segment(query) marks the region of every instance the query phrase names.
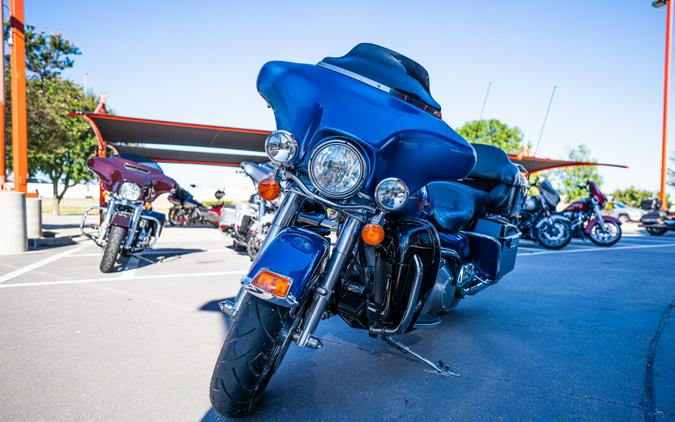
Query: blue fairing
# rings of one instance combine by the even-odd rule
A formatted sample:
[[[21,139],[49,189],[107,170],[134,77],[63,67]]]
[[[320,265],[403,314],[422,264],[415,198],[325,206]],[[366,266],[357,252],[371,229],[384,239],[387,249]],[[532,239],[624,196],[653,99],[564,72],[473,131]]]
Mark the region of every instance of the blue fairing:
[[[315,233],[305,229],[294,227],[290,227],[281,231],[263,250],[247,274],[242,280],[242,285],[250,291],[254,287],[249,285],[260,270],[265,269],[290,278],[292,282],[286,301],[272,296],[267,296],[263,294],[263,298],[283,306],[296,306],[307,286],[321,264],[329,248],[328,241]]]
[[[476,161],[474,149],[441,119],[385,92],[354,79],[331,70],[312,65],[276,61],[267,63],[261,70],[257,82],[258,90],[274,110],[277,128],[289,131],[295,135],[300,145],[300,152],[297,164],[306,169],[309,152],[318,143],[332,136],[338,136],[350,138],[361,147],[367,157],[369,172],[364,188],[367,193],[372,194],[377,183],[385,177],[397,177],[404,180],[412,193],[433,180],[461,179],[470,173]]]

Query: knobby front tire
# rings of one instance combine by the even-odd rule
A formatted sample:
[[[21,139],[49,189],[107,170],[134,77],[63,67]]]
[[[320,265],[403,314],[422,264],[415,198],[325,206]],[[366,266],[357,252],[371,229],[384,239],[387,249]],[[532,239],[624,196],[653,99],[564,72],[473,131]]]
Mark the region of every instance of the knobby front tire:
[[[285,351],[279,338],[287,310],[247,294],[233,320],[214,369],[210,387],[210,399],[213,406],[219,414],[230,417],[243,416],[251,412],[261,397],[278,364],[277,360],[282,359]]]
[[[119,226],[111,226],[106,245],[104,249],[103,256],[100,265],[101,272],[106,273],[112,272],[115,264],[120,253],[122,243],[126,236],[127,229]]]

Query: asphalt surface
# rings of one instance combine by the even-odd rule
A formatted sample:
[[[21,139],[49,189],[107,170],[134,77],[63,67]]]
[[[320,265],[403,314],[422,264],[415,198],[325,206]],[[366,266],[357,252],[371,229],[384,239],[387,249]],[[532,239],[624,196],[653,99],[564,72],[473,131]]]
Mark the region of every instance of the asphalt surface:
[[[600,248],[577,240],[560,252],[546,251],[529,242],[523,242],[515,270],[498,284],[465,301],[437,327],[417,331],[398,338],[431,359],[443,361],[461,376],[441,376],[336,318],[320,323],[318,334],[325,346],[316,352],[292,347],[251,420],[421,420],[573,420],[606,421],[675,420],[675,233],[653,238],[634,230],[613,248]],[[120,271],[106,276],[98,271],[100,251],[91,241],[0,258],[0,421],[222,421],[209,405],[208,390],[211,372],[227,328],[216,302],[236,294],[239,279],[249,266],[249,259],[226,247],[230,243],[217,229],[167,229],[157,246],[139,259],[132,258]]]

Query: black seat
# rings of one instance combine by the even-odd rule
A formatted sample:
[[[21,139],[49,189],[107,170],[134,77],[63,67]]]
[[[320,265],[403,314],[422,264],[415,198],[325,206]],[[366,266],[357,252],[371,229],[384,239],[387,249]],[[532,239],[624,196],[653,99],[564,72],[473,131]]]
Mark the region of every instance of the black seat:
[[[476,216],[484,210],[487,202],[488,194],[484,192],[456,182],[431,182],[427,187],[431,199],[432,205],[431,220],[442,230],[448,232],[456,232],[467,227]]]
[[[519,192],[526,183],[525,178],[520,173],[519,169],[513,164],[504,151],[494,146],[483,144],[472,144],[476,152],[477,159],[476,164],[468,177],[460,181],[464,184],[487,193],[487,210],[508,215],[519,209]]]
[[[352,72],[392,88],[417,100],[437,111],[441,111],[441,106],[434,100],[430,93],[429,78],[428,72],[421,65],[409,58],[389,49],[371,43],[360,43],[344,56],[335,58],[331,57],[324,58],[323,62]]]

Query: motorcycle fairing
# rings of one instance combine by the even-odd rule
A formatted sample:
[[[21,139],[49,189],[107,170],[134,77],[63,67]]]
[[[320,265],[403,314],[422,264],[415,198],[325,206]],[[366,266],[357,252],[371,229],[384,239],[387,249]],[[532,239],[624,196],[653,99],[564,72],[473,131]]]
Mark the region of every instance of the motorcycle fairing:
[[[120,184],[126,181],[134,183],[142,187],[151,186],[152,188],[149,193],[145,198],[146,201],[151,201],[161,194],[169,192],[176,186],[176,182],[171,178],[165,175],[160,171],[152,167],[134,162],[117,156],[106,158],[95,156],[86,161],[88,166],[100,179],[102,185],[105,190],[111,192],[116,192]]]
[[[360,146],[369,162],[364,190],[371,195],[376,183],[384,177],[398,177],[404,180],[412,193],[433,180],[458,179],[466,176],[472,169],[476,160],[474,149],[441,119],[396,97],[365,83],[334,71],[312,65],[274,61],[265,64],[258,75],[257,86],[260,93],[274,110],[277,128],[289,131],[295,135],[299,144],[299,155],[295,163],[306,169],[310,151],[320,142],[334,136],[347,137]],[[424,163],[414,162],[424,156]]]
[[[329,248],[328,240],[309,230],[296,227],[290,227],[283,230],[265,246],[247,274],[241,281],[243,288],[255,295],[278,305],[288,307],[293,307],[297,306],[322,264]],[[251,284],[258,273],[264,269],[283,275],[292,280],[287,299],[282,299],[260,290]]]
[[[592,229],[598,222],[597,220],[594,216],[589,222],[585,230],[584,231],[585,234],[590,234],[592,230]],[[603,215],[602,218],[605,221],[611,221],[616,223],[620,225],[622,224],[619,219],[616,218],[612,216],[607,215]]]

